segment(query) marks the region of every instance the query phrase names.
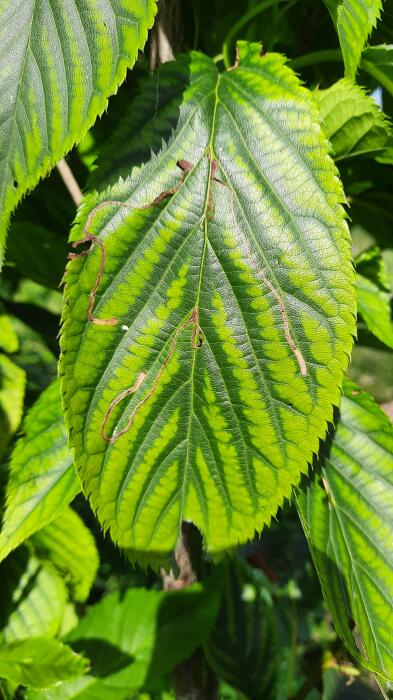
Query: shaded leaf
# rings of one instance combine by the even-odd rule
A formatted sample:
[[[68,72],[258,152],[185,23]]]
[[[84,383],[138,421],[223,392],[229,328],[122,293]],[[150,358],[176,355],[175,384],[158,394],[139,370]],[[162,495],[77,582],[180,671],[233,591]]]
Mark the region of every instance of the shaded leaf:
[[[4,455],[7,449],[10,440],[12,436],[16,431],[22,418],[25,387],[25,372],[7,357],[4,355],[0,354],[0,457]]]
[[[58,289],[63,274],[67,251],[66,239],[60,237],[44,226],[24,220],[13,221],[12,230],[7,247],[7,259],[14,262],[20,275],[24,277],[51,288]]]
[[[38,181],[86,132],[106,107],[108,98],[125,78],[126,70],[134,64],[138,50],[144,47],[148,29],[152,26],[156,5],[155,0],[103,0],[98,4],[93,0],[86,0],[82,3],[70,0],[65,4],[58,0],[50,4],[33,0],[3,0],[0,6],[0,91],[3,97],[0,108],[0,253],[4,249],[5,234],[10,214],[25,192],[34,187]]]
[[[356,260],[358,296],[358,310],[370,331],[387,346],[393,349],[393,326],[390,287],[386,272],[384,261],[379,248],[375,247],[360,255]]]
[[[381,45],[379,46],[368,47],[363,53],[362,58],[362,68],[365,70],[377,80],[378,84],[385,88],[393,96],[393,45]]]
[[[10,313],[12,313],[12,324],[17,333],[19,341],[19,347],[18,351],[13,358],[18,365],[26,372],[26,392],[34,392],[34,398],[50,384],[50,382],[55,380],[57,375],[57,363],[55,355],[49,348],[40,333],[32,329],[29,324],[37,321],[40,316],[40,310],[31,305],[26,305],[23,311],[20,315],[25,317],[23,321],[14,315],[19,312],[19,304],[11,304]],[[43,317],[46,321],[54,319],[52,315],[44,312]],[[53,323],[47,326],[47,334],[53,326]],[[58,318],[54,317],[56,321],[56,329],[58,326]],[[52,334],[52,343],[55,340]]]
[[[354,78],[360,61],[362,52],[366,44],[367,40],[379,17],[382,7],[382,0],[324,0],[332,16],[337,31],[344,60],[346,77]]]
[[[365,155],[371,156],[384,155],[393,144],[391,125],[371,96],[367,95],[364,90],[347,79],[343,79],[325,90],[316,90],[314,94],[317,99],[323,123],[324,132],[332,144],[335,160],[340,160],[350,157]]]
[[[301,518],[321,583],[325,599],[334,621],[335,626],[350,652],[365,665],[391,681],[393,680],[393,603],[391,593],[393,589],[393,557],[391,544],[393,536],[393,426],[388,418],[369,395],[347,379],[345,385],[336,430],[321,462],[321,470],[315,474],[298,501]]]
[[[281,659],[278,627],[271,605],[261,595],[260,591],[250,586],[246,591],[245,586],[248,581],[246,570],[236,560],[230,564],[229,574],[225,582],[225,589],[219,616],[205,648],[206,655],[209,663],[218,676],[252,700],[276,700],[278,673]]]
[[[278,54],[261,55],[260,45],[239,42],[239,68],[220,74],[212,60],[196,52],[160,69],[159,86],[155,76],[133,108],[121,133],[121,161],[116,161],[117,147],[111,143],[112,167],[107,156],[103,166],[108,178],[87,199],[72,237],[81,238],[86,227],[99,237],[90,254],[73,260],[68,267],[62,343],[63,395],[77,467],[100,521],[120,546],[153,555],[169,551],[176,544],[180,521],[191,520],[202,530],[208,550],[217,553],[250,537],[271,519],[312,457],[332,415],[332,404],[339,402],[339,387],[352,343],[354,298],[347,229],[340,204],[343,194],[320,129],[313,100]],[[147,163],[134,169],[155,127],[151,143],[162,150]],[[104,275],[97,278],[105,250]],[[132,177],[122,180],[126,163]],[[127,209],[110,203],[116,200],[126,203]],[[142,113],[146,128],[137,126]],[[177,161],[186,171],[181,179]]]
[[[72,454],[67,443],[67,436],[63,418],[59,385],[57,380],[46,389],[28,413],[23,425],[25,433],[17,442],[11,456],[6,494],[6,505],[0,535],[0,560],[5,558],[10,551],[18,546],[35,532],[57,517],[73,499],[80,490],[80,483],[74,466]]]
[[[91,661],[91,672],[77,681],[63,684],[44,695],[46,700],[62,700],[74,698],[81,700],[127,700],[132,692],[144,687],[170,670],[182,660],[189,657],[197,647],[205,641],[215,620],[220,600],[220,589],[219,582],[215,577],[210,584],[198,584],[176,592],[166,592],[142,589],[130,589],[123,595],[118,592],[109,595],[90,609],[85,617],[66,639],[76,651],[83,652]],[[28,697],[36,700],[43,698],[43,694],[32,694]]]
[[[50,560],[63,575],[65,580],[71,584],[74,599],[79,602],[85,601],[88,596],[96,575],[99,562],[98,554],[94,538],[77,513],[70,508],[66,508],[61,515],[36,533],[31,539],[38,554],[47,556]]]
[[[16,683],[34,688],[44,688],[57,683],[83,674],[87,666],[86,660],[76,654],[67,646],[55,640],[42,637],[36,637],[29,639],[14,642],[0,647],[0,676]]]

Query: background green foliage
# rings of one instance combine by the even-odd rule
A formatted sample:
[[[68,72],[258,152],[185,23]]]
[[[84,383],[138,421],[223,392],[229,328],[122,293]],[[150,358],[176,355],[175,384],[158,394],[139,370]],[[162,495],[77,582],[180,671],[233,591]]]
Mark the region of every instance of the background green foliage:
[[[163,27],[169,16],[170,38],[179,61],[150,75],[150,61],[157,35],[152,35],[143,54],[138,55],[153,19],[156,4],[147,0],[106,0],[92,22],[86,20],[95,2],[70,2],[73,11],[82,6],[81,25],[62,15],[63,2],[0,1],[0,163],[1,249],[12,210],[26,192],[37,185],[21,202],[9,224],[7,249],[0,282],[0,561],[0,698],[40,700],[172,699],[179,690],[183,669],[205,698],[228,700],[373,700],[390,697],[393,685],[392,531],[393,527],[393,432],[390,420],[377,404],[393,412],[393,330],[391,300],[393,289],[392,197],[393,177],[393,0],[184,0],[179,4],[161,1]],[[60,316],[65,308],[60,287],[76,208],[56,169],[37,186],[39,178],[77,143],[66,158],[82,190],[89,191],[71,240],[78,237],[87,214],[111,184],[123,200],[128,192],[131,160],[146,164],[155,160],[162,181],[142,202],[177,184],[175,158],[170,171],[160,161],[177,122],[170,105],[183,99],[184,66],[190,63],[188,51],[203,51],[221,69],[235,63],[235,45],[237,40],[262,43],[264,51],[283,54],[312,94],[344,188],[355,264],[358,307],[357,335],[342,399],[309,477],[304,477],[295,499],[285,501],[270,525],[220,563],[199,552],[197,583],[173,592],[173,578],[147,566],[152,557],[113,545],[83,495],[65,425],[57,373]],[[43,103],[37,90],[40,68],[42,84],[56,99]],[[92,125],[135,61],[104,115]],[[96,79],[82,83],[90,58]],[[66,87],[73,102],[64,120]],[[173,555],[163,561],[180,575]],[[53,5],[57,31],[46,14]],[[80,417],[74,417],[74,428],[81,431]],[[116,24],[120,43],[112,42]],[[73,332],[82,332],[86,317]],[[88,258],[70,264],[82,266]]]

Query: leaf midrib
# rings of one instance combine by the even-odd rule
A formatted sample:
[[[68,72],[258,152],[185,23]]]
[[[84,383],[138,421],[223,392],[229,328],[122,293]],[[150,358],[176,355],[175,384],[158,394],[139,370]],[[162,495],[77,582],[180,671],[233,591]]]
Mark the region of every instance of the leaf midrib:
[[[218,87],[220,82],[221,74],[217,73],[215,89],[215,101],[209,142],[205,151],[209,160],[209,167],[203,216],[204,224],[204,240],[199,271],[199,275],[196,299],[194,307],[197,309],[199,319],[199,307],[203,276],[203,269],[205,261],[207,247],[209,242],[208,235],[208,210],[213,186],[212,181],[212,172],[213,166],[212,161],[215,156],[213,148],[218,102]],[[181,497],[179,525],[181,525],[184,511],[184,500],[186,492],[188,471],[189,469],[191,433],[192,421],[195,414],[194,407],[194,397],[195,393],[194,382],[196,359],[198,350],[194,348],[190,378],[191,382],[190,409],[186,435],[186,450],[183,480],[180,487]]]

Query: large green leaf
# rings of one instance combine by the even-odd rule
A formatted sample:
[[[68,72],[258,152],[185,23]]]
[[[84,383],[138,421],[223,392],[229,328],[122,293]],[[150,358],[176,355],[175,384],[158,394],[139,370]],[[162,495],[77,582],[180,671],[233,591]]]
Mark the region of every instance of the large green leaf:
[[[377,19],[379,18],[382,7],[382,0],[324,0],[332,16],[337,31],[344,60],[346,77],[354,78],[361,58],[361,55],[371,31],[376,25]]]
[[[2,457],[6,451],[10,440],[12,436],[16,431],[22,418],[26,378],[24,370],[19,367],[7,357],[0,353],[0,457]]]
[[[39,561],[36,557],[32,556],[25,546],[10,555],[7,560],[0,565],[0,573],[2,584],[2,593],[0,607],[0,636],[4,641],[9,642],[34,636],[56,636],[61,628],[66,607],[67,593],[65,584],[52,565]]]
[[[28,413],[24,423],[25,434],[17,442],[11,457],[6,494],[6,505],[0,535],[0,560],[5,558],[9,552],[20,544],[34,533],[59,515],[73,499],[80,489],[80,483],[74,466],[72,454],[67,445],[67,436],[62,413],[59,385],[57,381],[46,389]]]
[[[75,511],[70,508],[66,508],[61,515],[36,533],[32,539],[34,546],[39,554],[47,556],[50,560],[60,571],[71,585],[74,599],[80,602],[85,601],[88,596],[96,574],[99,562],[97,548],[93,537],[89,530]]]
[[[67,269],[61,367],[64,400],[77,467],[99,518],[120,546],[151,553],[168,552],[176,543],[181,520],[191,520],[200,528],[210,551],[216,552],[246,540],[268,523],[307,467],[332,416],[332,405],[338,402],[354,328],[354,289],[347,228],[341,206],[342,190],[321,131],[314,102],[279,54],[261,55],[260,45],[239,43],[240,66],[220,75],[214,62],[197,52],[161,69],[158,88],[155,76],[133,109],[127,125],[133,136],[121,131],[121,162],[104,162],[107,179],[87,200],[73,238],[94,230],[99,236],[90,254],[73,260]],[[124,163],[138,163],[145,143],[162,147],[159,153],[124,179]],[[191,169],[181,179],[175,162],[187,169],[189,159]],[[113,204],[116,199],[127,205],[127,209]],[[107,180],[118,183],[106,190]]]
[[[338,632],[353,655],[364,663],[393,682],[393,554],[391,544],[393,540],[393,427],[390,421],[369,395],[361,391],[352,382],[346,381],[336,430],[325,450],[319,471],[299,498],[300,513],[326,600]]]
[[[246,569],[235,560],[230,566],[230,571],[225,583],[225,591],[219,615],[205,648],[208,661],[218,676],[240,691],[251,700],[277,700],[277,684],[279,665],[283,654],[279,652],[279,640],[278,625],[271,606],[261,595],[260,591],[250,585]],[[244,587],[248,583],[247,595]]]
[[[218,578],[214,578],[204,586],[198,584],[176,592],[169,592],[141,589],[130,589],[124,594],[117,592],[108,596],[90,609],[85,617],[66,639],[74,649],[86,655],[91,661],[91,673],[73,682],[65,683],[45,694],[45,700],[63,700],[76,698],[83,700],[128,700],[132,692],[145,687],[173,669],[176,664],[190,656],[197,647],[206,641],[218,611],[221,593]],[[43,698],[43,694],[35,693],[28,696],[35,700]]]
[[[57,683],[83,674],[88,662],[65,645],[55,640],[42,637],[35,637],[0,646],[0,677],[5,678],[15,683],[34,688],[44,688]]]
[[[385,264],[378,247],[373,247],[356,258],[358,301],[358,310],[370,331],[384,344],[393,348],[393,328],[391,295]]]
[[[332,144],[335,160],[341,160],[351,157],[365,155],[372,156],[385,154],[387,148],[391,148],[393,143],[391,124],[372,98],[366,94],[364,90],[347,79],[342,79],[326,90],[316,90],[315,95],[318,101],[325,134]]]
[[[105,109],[109,95],[113,94],[124,79],[127,69],[134,64],[138,50],[144,47],[148,30],[152,24],[156,7],[155,0],[86,0],[82,2],[75,0],[51,0],[0,0],[0,92],[2,96],[0,107],[0,257],[4,247],[5,235],[10,214],[25,192],[35,186],[40,178],[77,142]]]

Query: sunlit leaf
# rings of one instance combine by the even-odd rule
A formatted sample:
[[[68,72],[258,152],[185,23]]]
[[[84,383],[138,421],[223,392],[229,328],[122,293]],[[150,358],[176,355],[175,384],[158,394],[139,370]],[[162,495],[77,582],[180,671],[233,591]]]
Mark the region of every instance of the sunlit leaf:
[[[332,16],[337,31],[344,60],[346,76],[352,78],[355,76],[365,44],[380,15],[383,4],[381,0],[324,0]]]
[[[25,433],[17,442],[11,456],[6,493],[6,505],[0,533],[0,560],[34,533],[59,515],[73,499],[80,489],[80,483],[74,466],[72,454],[68,446],[62,411],[61,400],[58,382],[54,382],[41,396],[28,413],[23,426]]]
[[[65,683],[45,693],[29,693],[29,700],[72,700],[128,700],[132,692],[144,687],[172,669],[176,664],[190,656],[196,648],[206,640],[217,614],[220,600],[220,586],[216,578],[212,586],[198,584],[176,592],[166,592],[142,589],[129,589],[125,594],[117,593],[109,595],[90,609],[85,617],[66,639],[74,649],[85,654],[91,661],[91,673],[73,682]]]
[[[393,348],[392,296],[383,258],[379,249],[375,247],[360,255],[356,260],[358,299],[358,310],[370,331],[384,344]]]
[[[138,51],[144,47],[148,29],[152,26],[156,5],[154,0],[86,0],[82,3],[71,0],[56,0],[50,4],[41,0],[2,0],[0,6],[0,121],[0,258],[3,251],[6,231],[10,214],[25,193],[36,185],[39,179],[83,136],[99,114],[105,110],[108,98],[125,78],[126,70],[134,64]]]
[[[13,327],[10,319],[6,312],[2,303],[0,301],[0,349],[5,351],[7,353],[13,353],[17,351],[19,346],[19,343],[17,335]]]
[[[393,539],[393,426],[388,418],[369,395],[352,383],[347,380],[335,431],[327,445],[319,469],[299,498],[300,513],[327,604],[333,617],[336,628],[351,653],[383,677],[393,681],[393,554],[391,543]]]
[[[238,68],[219,75],[215,63],[196,52],[160,69],[160,82],[154,76],[120,130],[121,161],[116,160],[120,145],[110,144],[103,168],[109,177],[87,199],[72,238],[93,235],[91,254],[76,258],[67,266],[61,368],[65,408],[78,471],[100,521],[122,547],[152,554],[169,551],[176,543],[181,520],[191,520],[202,530],[208,550],[216,552],[246,540],[270,520],[307,467],[330,420],[352,344],[354,295],[347,229],[341,208],[342,190],[321,131],[313,100],[279,54],[261,55],[261,46],[240,42]],[[162,149],[145,164],[136,167],[146,142]],[[125,167],[133,175],[124,181]],[[105,190],[106,181],[118,183]]]
[[[393,144],[391,124],[375,102],[372,97],[367,95],[364,90],[347,79],[342,79],[326,90],[316,90],[314,94],[317,98],[323,123],[324,132],[332,144],[335,160],[342,160],[350,157],[384,155]]]
[[[77,513],[70,508],[66,508],[61,515],[36,533],[31,539],[38,554],[47,556],[50,560],[63,575],[66,581],[70,583],[73,593],[73,597],[76,601],[83,602],[87,598],[96,575],[99,561],[96,545],[92,535]]]
[[[41,637],[32,638],[0,646],[0,676],[16,683],[34,688],[44,688],[57,683],[84,674],[88,662],[65,645],[55,640]]]
[[[22,547],[8,557],[0,566],[0,575],[2,583],[2,591],[0,607],[0,638],[7,642],[37,636],[56,636],[61,627],[67,599],[66,587],[62,579],[52,565],[43,562],[34,557],[26,547]]]
[[[6,452],[9,442],[12,436],[16,431],[20,423],[22,417],[25,387],[25,372],[6,356],[0,353],[0,458]]]

